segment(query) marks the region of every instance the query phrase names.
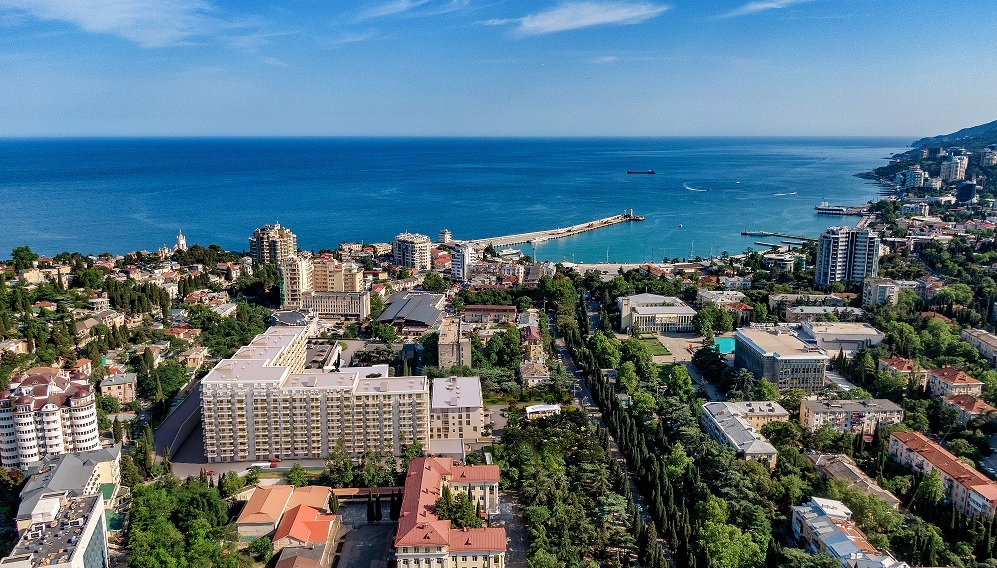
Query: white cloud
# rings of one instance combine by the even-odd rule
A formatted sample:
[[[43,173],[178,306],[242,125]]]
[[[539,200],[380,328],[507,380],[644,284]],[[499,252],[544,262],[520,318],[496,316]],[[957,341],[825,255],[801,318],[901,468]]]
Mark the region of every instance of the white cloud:
[[[758,0],[749,2],[734,10],[723,15],[723,17],[734,17],[752,14],[764,11],[784,8],[810,1],[811,0]]]
[[[372,29],[364,32],[354,33],[356,32],[343,32],[332,42],[336,44],[345,44],[365,41],[374,37],[378,33]]]
[[[425,4],[430,0],[393,0],[393,1],[373,7],[360,13],[357,20],[363,20],[393,15],[407,12]]]
[[[612,63],[620,60],[620,58],[616,56],[603,56],[590,59],[590,63],[597,64],[601,64]]]
[[[639,24],[657,16],[669,9],[669,6],[647,3],[586,1],[584,2],[565,2],[549,10],[520,18],[493,20],[483,22],[488,25],[496,25],[517,24],[516,32],[525,36],[546,34],[594,26],[607,25]]]
[[[277,58],[271,57],[259,57],[260,61],[266,64],[279,67],[290,67],[287,63]]]
[[[185,43],[194,37],[208,34],[224,23],[211,15],[215,10],[211,4],[201,0],[0,0],[0,7],[18,10],[37,19],[67,22],[89,32],[110,34],[133,41],[144,47],[159,47]]]

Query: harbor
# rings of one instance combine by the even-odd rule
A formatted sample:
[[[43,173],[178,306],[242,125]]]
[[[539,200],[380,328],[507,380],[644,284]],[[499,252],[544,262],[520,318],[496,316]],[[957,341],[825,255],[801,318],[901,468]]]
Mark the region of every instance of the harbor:
[[[645,217],[633,214],[633,209],[628,212],[613,216],[562,228],[486,238],[468,240],[468,244],[477,247],[484,247],[490,245],[496,248],[525,243],[537,244],[548,240],[567,237],[617,224],[635,221],[643,221]]]
[[[817,214],[824,215],[851,216],[861,216],[866,214],[869,209],[869,205],[857,206],[829,205],[829,202],[823,202],[819,205],[814,207]]]
[[[792,235],[778,232],[762,231],[750,231],[746,229],[741,231],[741,235],[748,236],[777,237],[799,241],[812,242],[817,240],[816,238],[804,236]],[[796,245],[801,243],[792,243]]]

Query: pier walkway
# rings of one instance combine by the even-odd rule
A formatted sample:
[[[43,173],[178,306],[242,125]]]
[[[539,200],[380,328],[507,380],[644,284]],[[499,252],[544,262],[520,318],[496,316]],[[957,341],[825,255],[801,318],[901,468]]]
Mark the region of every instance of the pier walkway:
[[[467,240],[467,244],[477,247],[484,247],[490,245],[496,248],[525,243],[539,243],[551,239],[567,237],[616,224],[632,221],[643,221],[644,217],[633,214],[631,209],[631,212],[575,225],[569,227],[487,238]]]

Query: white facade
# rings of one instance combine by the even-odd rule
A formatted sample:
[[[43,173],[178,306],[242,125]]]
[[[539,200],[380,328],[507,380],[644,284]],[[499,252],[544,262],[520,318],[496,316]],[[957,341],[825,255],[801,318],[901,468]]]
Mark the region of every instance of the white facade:
[[[460,439],[471,443],[479,441],[483,436],[484,424],[484,409],[480,377],[449,377],[433,379],[430,418],[430,439],[435,440],[447,440]]]
[[[21,535],[11,554],[0,561],[0,568],[32,568],[44,566],[48,568],[105,568],[109,565],[108,558],[106,524],[102,498],[98,495],[71,498],[65,493],[48,495],[39,501],[35,508],[41,521],[31,525]]]
[[[845,282],[860,281],[877,274],[879,262],[880,240],[878,233],[865,229],[858,229],[854,227],[830,227],[819,237],[815,281],[819,285],[826,285],[836,282]]]
[[[472,265],[477,261],[477,253],[473,247],[468,244],[463,244],[453,249],[451,257],[451,277],[456,282],[467,282],[470,278]]]
[[[889,304],[896,305],[898,302],[900,286],[897,282],[891,279],[879,278],[870,278],[863,281],[862,296],[862,305],[865,306],[876,304]]]
[[[945,182],[960,181],[965,179],[966,171],[968,164],[968,156],[958,156],[952,155],[949,160],[941,164],[940,178]]]
[[[9,390],[0,393],[0,463],[6,467],[21,468],[46,456],[98,449],[100,445],[94,387],[86,380],[69,380],[60,376],[32,375],[17,378],[11,382]]]
[[[289,229],[278,224],[268,225],[255,230],[253,236],[249,238],[250,257],[258,263],[263,264],[281,261],[297,252],[296,237]]]

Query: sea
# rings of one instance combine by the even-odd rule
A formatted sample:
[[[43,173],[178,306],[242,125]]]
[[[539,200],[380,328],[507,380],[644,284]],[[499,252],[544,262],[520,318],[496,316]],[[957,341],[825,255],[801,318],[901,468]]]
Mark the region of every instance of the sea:
[[[346,241],[386,242],[405,230],[435,237],[446,227],[458,241],[564,227],[630,211],[646,218],[560,239],[514,247],[543,261],[632,263],[739,253],[777,238],[742,236],[743,229],[814,237],[831,225],[854,224],[859,218],[818,216],[813,208],[825,201],[833,205],[857,205],[879,198],[879,186],[854,175],[880,166],[911,143],[902,138],[706,138],[144,138],[0,139],[0,259],[16,246],[27,245],[44,256],[66,251],[120,254],[172,245],[181,229],[189,243],[217,244],[229,250],[243,251],[254,228],[277,222],[293,230],[302,249],[331,249]],[[656,174],[626,174],[630,171],[654,170]]]

